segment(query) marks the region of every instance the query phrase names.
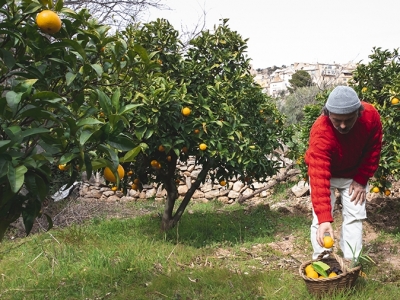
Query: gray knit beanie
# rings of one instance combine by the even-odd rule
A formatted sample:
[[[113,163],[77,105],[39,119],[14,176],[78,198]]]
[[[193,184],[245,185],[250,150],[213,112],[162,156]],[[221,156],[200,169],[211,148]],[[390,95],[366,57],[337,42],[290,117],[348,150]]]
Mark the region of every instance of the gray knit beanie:
[[[343,86],[338,86],[329,94],[328,99],[325,105],[329,112],[337,114],[348,114],[356,111],[361,105],[360,99],[358,97],[357,93],[351,87]]]

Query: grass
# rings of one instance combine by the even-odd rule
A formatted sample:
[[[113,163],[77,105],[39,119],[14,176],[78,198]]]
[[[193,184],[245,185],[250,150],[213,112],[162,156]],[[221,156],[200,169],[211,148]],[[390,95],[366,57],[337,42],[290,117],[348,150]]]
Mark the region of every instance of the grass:
[[[299,263],[292,265],[293,258],[268,246],[272,242],[276,242],[289,235],[295,237],[295,247],[311,255],[311,246],[309,240],[309,221],[306,217],[278,213],[265,206],[249,209],[239,205],[223,206],[213,201],[206,204],[190,204],[177,227],[167,233],[159,232],[160,220],[156,213],[130,219],[111,219],[95,218],[83,225],[77,225],[0,244],[0,299],[312,299],[303,281],[297,272]],[[368,266],[365,270],[370,276],[366,279],[359,279],[355,288],[350,293],[335,296],[328,299],[382,299],[400,299],[399,279],[383,283],[385,271],[373,266]],[[156,204],[139,203],[157,211],[162,211]],[[285,262],[290,262],[287,266],[282,267]]]

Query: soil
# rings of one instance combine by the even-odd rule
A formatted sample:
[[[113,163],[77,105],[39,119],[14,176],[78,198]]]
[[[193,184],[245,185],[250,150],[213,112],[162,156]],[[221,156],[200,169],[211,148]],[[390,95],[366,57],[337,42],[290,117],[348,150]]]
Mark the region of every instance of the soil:
[[[399,233],[400,229],[400,182],[393,185],[391,195],[387,197],[377,194],[370,194],[367,198],[367,212],[368,218],[364,223],[364,247],[368,252],[369,256],[379,265],[382,272],[378,280],[388,282],[400,281],[400,258],[398,246],[384,233]],[[58,202],[47,201],[42,211],[52,217],[54,228],[61,228],[80,223],[96,217],[119,218],[130,218],[145,214],[155,214],[153,210],[144,208],[140,210],[126,202],[104,201],[96,199],[80,198],[73,194],[69,199]],[[265,245],[256,245],[251,249],[245,249],[244,252],[251,253],[252,257],[256,257],[263,247],[269,247],[289,257],[275,262],[275,267],[287,268],[297,272],[300,263],[311,260],[304,252],[304,247],[296,246],[294,235],[278,237],[278,242]],[[276,209],[283,214],[304,215],[311,219],[309,196],[298,198],[288,192],[288,198],[281,201],[277,204],[271,205],[271,209]],[[24,237],[24,228],[20,220],[12,224],[11,230],[7,233],[6,238],[15,239]],[[48,224],[46,219],[43,215],[34,225],[31,234],[46,230]],[[335,214],[335,224],[340,224],[340,206],[336,205]],[[217,249],[217,255],[229,255],[229,250],[223,249]],[[256,203],[250,199],[243,204],[250,207]],[[339,240],[340,226],[335,231],[335,240]],[[269,207],[268,198],[261,204]],[[257,205],[261,205],[258,200]]]

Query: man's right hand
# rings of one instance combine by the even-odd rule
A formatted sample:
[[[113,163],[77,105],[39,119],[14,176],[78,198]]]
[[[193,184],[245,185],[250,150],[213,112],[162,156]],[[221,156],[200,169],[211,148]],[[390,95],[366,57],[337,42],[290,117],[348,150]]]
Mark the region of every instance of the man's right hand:
[[[334,235],[332,226],[330,222],[323,222],[325,223],[320,223],[318,228],[317,231],[316,237],[318,244],[322,247],[324,247],[324,243],[323,239],[325,235],[325,233],[328,233],[333,239]]]

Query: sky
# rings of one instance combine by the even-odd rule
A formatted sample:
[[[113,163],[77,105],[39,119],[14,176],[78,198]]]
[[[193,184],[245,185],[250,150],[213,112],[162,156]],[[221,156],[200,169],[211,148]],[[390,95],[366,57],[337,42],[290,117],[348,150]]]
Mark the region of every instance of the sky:
[[[170,10],[161,10],[151,9],[144,19],[144,23],[159,18],[166,18],[179,32],[183,28],[194,28],[205,12],[205,20],[206,28],[211,30],[220,24],[220,19],[229,18],[228,24],[231,29],[236,31],[245,39],[249,39],[247,53],[254,69],[276,66],[289,65],[296,62],[315,63],[337,63],[342,64],[350,62],[368,62],[368,57],[373,51],[373,47],[379,47],[391,51],[400,47],[400,23],[399,19],[400,5],[400,0],[248,0],[164,0],[163,3],[170,7]]]

